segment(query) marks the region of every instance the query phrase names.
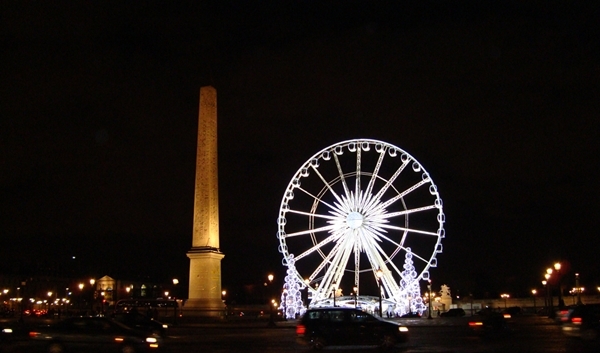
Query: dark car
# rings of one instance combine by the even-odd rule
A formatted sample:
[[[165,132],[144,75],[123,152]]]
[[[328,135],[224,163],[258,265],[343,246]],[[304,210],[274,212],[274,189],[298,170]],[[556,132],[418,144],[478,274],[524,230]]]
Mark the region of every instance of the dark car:
[[[320,349],[326,346],[359,345],[377,345],[382,347],[389,348],[408,341],[408,329],[394,322],[384,320],[357,309],[349,308],[317,308],[310,309],[304,314],[296,328],[298,341],[303,344],[307,344],[314,349]]]
[[[483,315],[472,316],[468,324],[469,327],[475,335],[487,337],[500,337],[508,335],[511,332],[508,326],[505,315],[501,313],[494,312],[490,312]]]
[[[572,308],[571,307],[567,316],[567,320],[563,322],[562,329],[563,333],[568,336],[577,337],[586,340],[597,340],[600,336],[600,305],[594,304],[596,305],[580,305]]]
[[[40,348],[49,353],[76,352],[104,352],[126,353],[157,352],[161,343],[161,338],[155,335],[150,335],[130,328],[120,323],[105,317],[72,317],[51,325],[38,327],[30,330],[29,335],[32,350],[36,348]]]
[[[451,308],[453,309],[449,309],[447,312],[441,313],[440,317],[461,317],[465,316],[465,312],[464,309],[460,308]]]
[[[129,312],[117,313],[112,316],[113,319],[129,327],[145,332],[149,333],[153,333],[161,336],[165,336],[167,331],[168,325],[135,311],[133,312]]]

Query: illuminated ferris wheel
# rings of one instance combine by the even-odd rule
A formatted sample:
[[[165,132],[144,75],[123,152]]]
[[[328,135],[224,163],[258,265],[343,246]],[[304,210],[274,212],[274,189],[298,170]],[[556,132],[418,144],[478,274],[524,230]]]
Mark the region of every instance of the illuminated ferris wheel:
[[[341,289],[354,295],[379,295],[378,290],[382,290],[382,295],[388,302],[401,303],[407,299],[407,284],[429,279],[429,268],[437,266],[437,254],[443,251],[441,240],[445,237],[443,205],[436,186],[428,173],[416,159],[398,147],[382,141],[367,139],[356,139],[341,142],[325,148],[308,159],[293,176],[285,191],[279,210],[278,229],[279,250],[283,256],[283,264],[288,267],[288,287],[298,290],[305,287],[311,294],[311,307],[329,300]]]

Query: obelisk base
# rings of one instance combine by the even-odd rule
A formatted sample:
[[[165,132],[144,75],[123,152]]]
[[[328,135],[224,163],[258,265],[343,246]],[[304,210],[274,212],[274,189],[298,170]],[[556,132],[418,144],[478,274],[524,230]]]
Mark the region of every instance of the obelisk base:
[[[190,260],[190,278],[189,297],[182,309],[183,316],[223,317],[225,314],[225,306],[222,299],[221,288],[221,261],[224,256],[218,249],[208,247],[194,247],[186,254]]]

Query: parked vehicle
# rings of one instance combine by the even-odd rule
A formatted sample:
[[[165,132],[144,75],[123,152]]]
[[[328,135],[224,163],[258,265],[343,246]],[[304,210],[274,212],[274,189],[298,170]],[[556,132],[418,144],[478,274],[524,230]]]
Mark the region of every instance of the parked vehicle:
[[[450,309],[446,312],[441,313],[440,317],[461,317],[465,316],[465,312],[464,309],[460,308],[454,308]]]
[[[400,343],[407,342],[409,337],[408,328],[397,323],[384,320],[357,309],[349,308],[317,308],[308,310],[303,316],[296,328],[297,338],[300,343],[309,345],[312,349],[321,349],[326,346],[367,345],[376,345],[387,348],[391,348]]]
[[[580,338],[586,340],[598,340],[600,337],[600,305],[596,304],[591,305],[581,305],[571,308],[567,316],[567,320],[562,323],[562,330],[565,335]]]
[[[129,353],[156,352],[162,344],[161,338],[155,335],[150,335],[130,328],[106,317],[72,317],[56,323],[56,324],[38,327],[30,330],[29,335],[32,351],[36,348],[41,348],[48,352],[57,353],[68,352],[72,353],[77,352],[87,353],[96,352],[101,353],[112,352]]]
[[[129,327],[148,333],[152,334],[156,334],[160,336],[165,336],[168,328],[168,325],[142,314],[135,311],[129,312],[117,313],[112,316],[113,319]]]
[[[506,319],[506,314],[499,313],[495,312],[491,312],[483,315],[472,316],[468,324],[469,327],[475,335],[487,337],[489,338],[494,337],[500,337],[508,335],[511,332],[508,326]]]

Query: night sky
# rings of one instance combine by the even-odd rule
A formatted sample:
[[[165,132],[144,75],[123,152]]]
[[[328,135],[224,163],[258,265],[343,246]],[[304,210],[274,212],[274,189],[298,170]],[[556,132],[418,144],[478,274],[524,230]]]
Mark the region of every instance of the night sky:
[[[600,270],[598,266],[600,115],[600,7],[593,1],[270,1],[103,2],[7,1],[0,6],[0,274],[47,273],[163,280],[173,277],[187,279],[191,243],[199,89],[212,84],[218,91],[220,216],[223,288],[263,282],[270,271],[280,280],[285,273],[277,247],[277,215],[283,193],[293,174],[311,155],[336,142],[354,138],[382,139],[407,151],[428,169],[444,201],[447,237],[431,278],[461,291],[526,293],[539,285],[545,268],[560,260],[565,264],[565,285],[572,286],[574,272],[580,272],[583,286],[600,285]]]

